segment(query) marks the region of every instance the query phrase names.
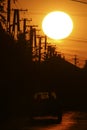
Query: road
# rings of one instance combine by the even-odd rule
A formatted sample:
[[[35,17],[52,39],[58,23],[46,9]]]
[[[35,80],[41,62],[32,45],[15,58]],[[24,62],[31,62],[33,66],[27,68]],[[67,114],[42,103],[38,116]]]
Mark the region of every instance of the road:
[[[63,114],[63,119],[61,123],[59,124],[55,122],[57,120],[51,119],[39,119],[39,118],[34,120],[34,121],[31,125],[29,119],[27,118],[23,119],[25,118],[19,118],[9,119],[6,123],[2,124],[1,128],[0,129],[3,130],[87,130],[87,113],[85,112],[67,112]]]

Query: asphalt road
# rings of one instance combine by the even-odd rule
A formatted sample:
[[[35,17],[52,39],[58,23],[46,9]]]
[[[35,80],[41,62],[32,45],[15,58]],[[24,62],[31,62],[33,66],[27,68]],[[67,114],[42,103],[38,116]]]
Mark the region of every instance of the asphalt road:
[[[1,125],[1,126],[0,130],[87,130],[87,113],[85,112],[74,112],[70,111],[72,112],[67,112],[63,114],[63,119],[61,123],[57,123],[57,120],[50,117],[42,118],[44,119],[40,118],[35,118],[33,122],[31,124],[30,121],[27,116],[27,118],[15,118],[10,119]]]

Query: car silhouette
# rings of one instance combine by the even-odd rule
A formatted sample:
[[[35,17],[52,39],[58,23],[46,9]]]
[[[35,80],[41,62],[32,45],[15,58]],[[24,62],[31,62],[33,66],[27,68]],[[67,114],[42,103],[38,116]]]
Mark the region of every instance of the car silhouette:
[[[32,98],[32,102],[30,106],[30,119],[33,120],[33,117],[46,117],[44,116],[58,117],[56,118],[58,123],[62,121],[62,108],[57,98],[57,96],[55,92],[54,91],[48,92],[49,91],[45,91],[43,92],[37,92],[33,94]]]

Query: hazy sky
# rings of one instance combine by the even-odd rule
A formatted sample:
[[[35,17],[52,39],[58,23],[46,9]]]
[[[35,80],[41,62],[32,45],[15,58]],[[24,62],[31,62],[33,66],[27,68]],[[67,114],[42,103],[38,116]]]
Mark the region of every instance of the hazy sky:
[[[41,28],[41,24],[43,19],[46,14],[52,11],[59,10],[63,11],[69,14],[71,17],[73,21],[74,25],[74,29],[72,33],[72,36],[76,38],[78,38],[87,39],[87,4],[82,4],[78,2],[75,2],[71,0],[18,0],[17,6],[20,8],[26,9],[26,8],[28,9],[28,13],[24,14],[25,18],[26,17],[32,18],[32,23],[35,24],[39,25],[39,28]]]
[[[68,38],[63,42],[60,44],[58,44],[58,48],[63,51],[69,53],[76,54],[83,58],[85,57],[87,60],[87,4],[83,4],[78,2],[75,2],[71,0],[17,0],[17,2],[15,7],[24,9],[28,9],[28,12],[26,13],[21,12],[23,17],[32,18],[32,20],[31,24],[34,24],[40,26],[37,28],[41,29],[42,19],[43,21],[44,16],[48,13],[52,11],[63,11],[67,13],[71,16],[72,19],[74,24],[74,28],[72,33],[71,34],[69,38],[70,38],[74,39],[72,41],[68,41]],[[83,0],[83,1],[87,1],[87,0]]]

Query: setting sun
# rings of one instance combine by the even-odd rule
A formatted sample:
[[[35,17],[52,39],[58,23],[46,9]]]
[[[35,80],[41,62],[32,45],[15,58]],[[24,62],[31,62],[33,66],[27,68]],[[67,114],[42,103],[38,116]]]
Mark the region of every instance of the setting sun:
[[[73,29],[73,22],[71,18],[67,13],[60,11],[55,11],[53,12],[52,12],[45,16],[42,22],[42,27],[43,31],[48,37],[56,40],[60,40],[65,38],[69,36],[71,33]]]

